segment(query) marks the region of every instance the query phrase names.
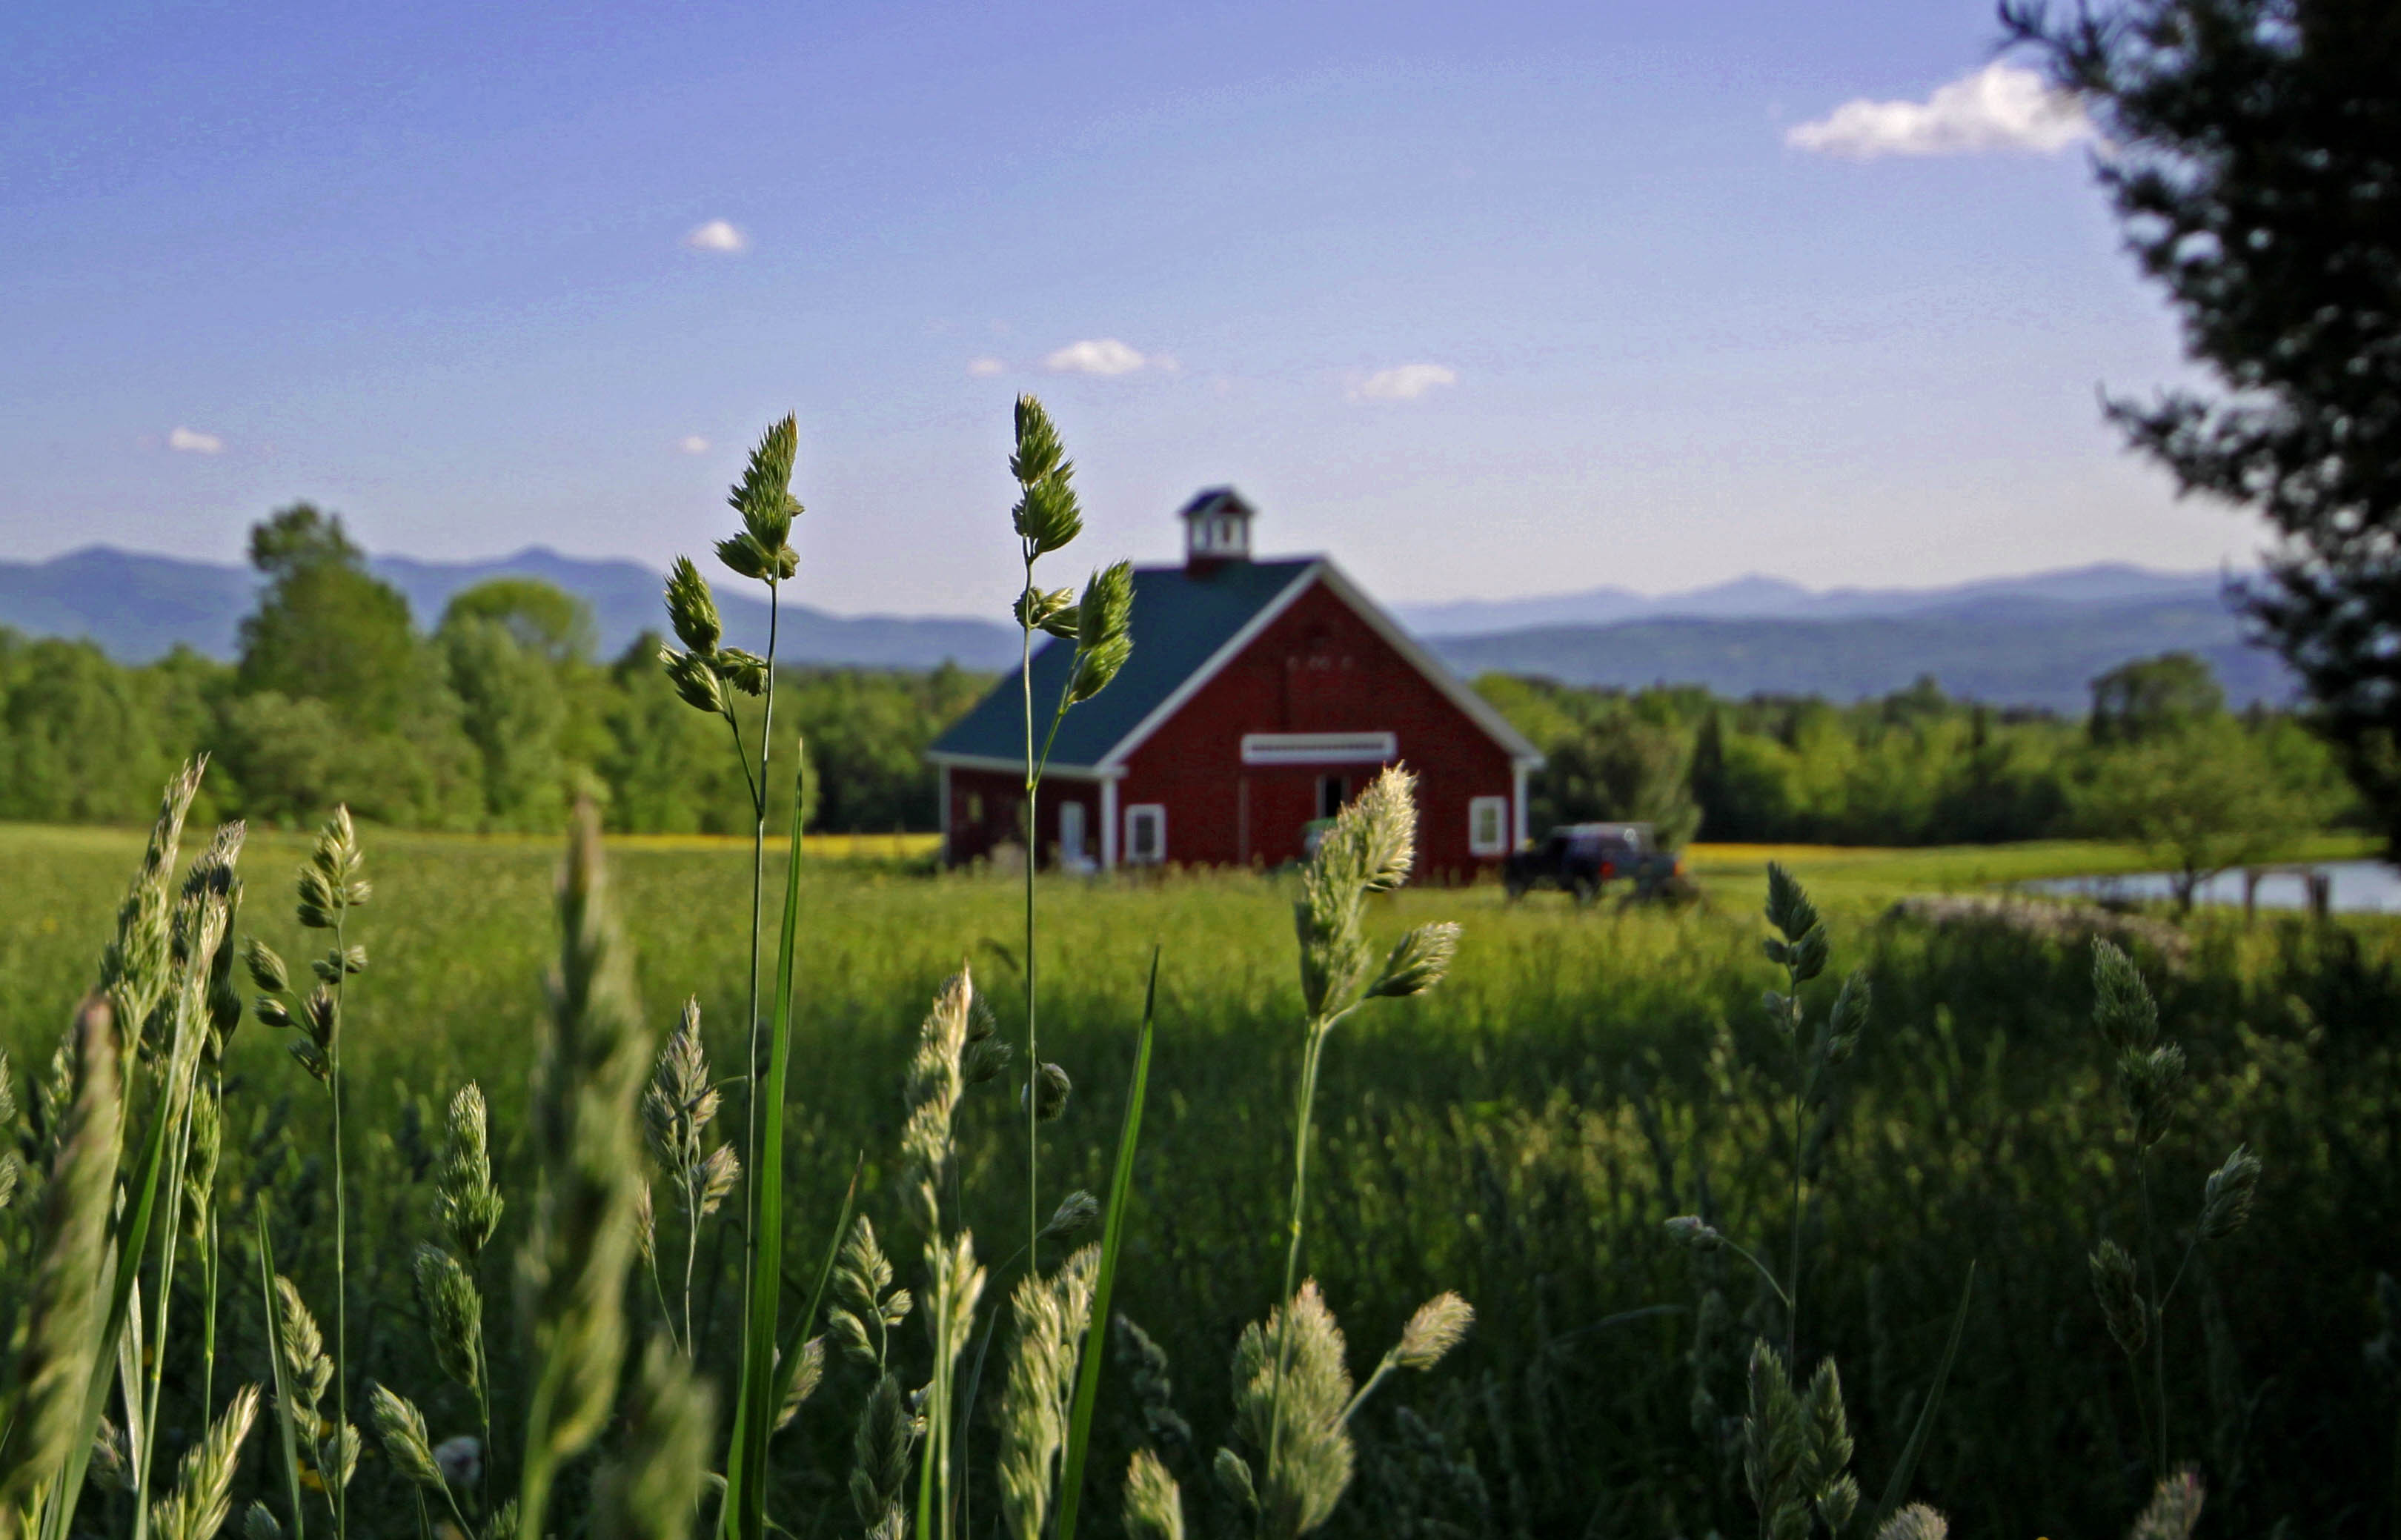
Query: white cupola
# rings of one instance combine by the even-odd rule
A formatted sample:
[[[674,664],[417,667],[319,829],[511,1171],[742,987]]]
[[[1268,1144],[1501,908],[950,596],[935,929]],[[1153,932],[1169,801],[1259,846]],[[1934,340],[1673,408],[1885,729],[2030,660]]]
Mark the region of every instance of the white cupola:
[[[1202,490],[1179,512],[1186,526],[1187,572],[1200,576],[1227,564],[1250,560],[1252,553],[1252,524],[1255,511],[1230,486]]]

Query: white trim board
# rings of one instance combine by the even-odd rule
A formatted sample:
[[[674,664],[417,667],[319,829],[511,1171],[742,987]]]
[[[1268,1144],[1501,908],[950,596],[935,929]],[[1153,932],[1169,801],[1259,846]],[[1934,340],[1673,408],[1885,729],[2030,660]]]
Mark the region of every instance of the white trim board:
[[[1381,764],[1397,756],[1397,736],[1391,732],[1361,733],[1265,733],[1242,735],[1241,741],[1241,762],[1247,766],[1273,766],[1324,764]]]

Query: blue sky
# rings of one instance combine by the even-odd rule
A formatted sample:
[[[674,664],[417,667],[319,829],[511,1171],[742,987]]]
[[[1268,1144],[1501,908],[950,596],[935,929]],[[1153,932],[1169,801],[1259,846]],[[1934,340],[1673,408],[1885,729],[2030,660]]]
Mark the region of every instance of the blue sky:
[[[1014,584],[1004,459],[1014,392],[1037,391],[1065,429],[1091,517],[1072,564],[1173,553],[1173,509],[1197,487],[1232,481],[1261,505],[1263,547],[1327,550],[1388,598],[1421,600],[1624,584],[1655,593],[1763,571],[1817,584],[1918,584],[2114,558],[2189,570],[2247,556],[2257,525],[2172,491],[2098,421],[2096,386],[2145,391],[2181,373],[2173,324],[2120,253],[2069,116],[1984,78],[1996,30],[1989,6],[1948,0],[1516,6],[1095,5],[102,4],[0,12],[0,557],[39,557],[93,542],[234,560],[249,522],[297,497],[338,509],[371,548],[441,558],[493,555],[528,543],[661,562],[723,531],[722,489],[763,423],[789,409],[802,419],[803,598],[843,612],[1001,612]]]

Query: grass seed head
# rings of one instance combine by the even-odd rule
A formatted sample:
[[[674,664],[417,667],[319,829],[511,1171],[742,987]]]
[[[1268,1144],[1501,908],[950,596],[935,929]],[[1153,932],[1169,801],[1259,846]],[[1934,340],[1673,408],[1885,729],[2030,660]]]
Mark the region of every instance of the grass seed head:
[[[2244,1146],[2238,1146],[2219,1169],[2206,1179],[2200,1225],[2201,1235],[2209,1240],[2222,1240],[2242,1229],[2250,1216],[2262,1166],[2260,1160]]]
[[[1420,1306],[1411,1316],[1391,1355],[1395,1368],[1429,1370],[1462,1341],[1475,1318],[1472,1306],[1455,1292],[1446,1291]]]
[[[1811,1521],[1804,1485],[1808,1450],[1808,1431],[1803,1405],[1794,1393],[1781,1355],[1763,1339],[1754,1341],[1749,1366],[1749,1407],[1743,1422],[1743,1462],[1747,1486],[1770,1540],[1806,1540]]]
[[[1028,1090],[1021,1093],[1021,1110],[1026,1094],[1033,1094],[1035,1115],[1039,1121],[1053,1121],[1064,1115],[1073,1089],[1072,1080],[1063,1067],[1054,1063],[1045,1062]]]
[[[861,1408],[853,1438],[854,1463],[848,1484],[855,1513],[870,1536],[885,1540],[899,1540],[906,1533],[906,1514],[903,1503],[917,1429],[897,1377],[887,1373],[879,1379]]]
[[[1947,1540],[1947,1520],[1941,1513],[1924,1504],[1912,1504],[1901,1508],[1888,1519],[1877,1532],[1874,1540]]]
[[[488,1148],[488,1112],[479,1084],[469,1080],[453,1095],[446,1111],[445,1146],[437,1185],[436,1217],[459,1252],[472,1263],[493,1236],[506,1205],[494,1180]]]
[[[117,932],[103,953],[99,988],[107,996],[116,1020],[129,1035],[140,1035],[168,987],[171,936],[167,879],[177,857],[184,824],[207,763],[205,754],[186,763],[165,788],[142,863],[118,910]]]
[[[436,1245],[419,1245],[415,1257],[414,1276],[420,1307],[424,1312],[437,1364],[445,1374],[472,1394],[482,1394],[482,1300],[473,1280],[454,1256]]]
[[[1010,1299],[1017,1337],[1000,1404],[1001,1437],[998,1473],[1004,1515],[1014,1540],[1041,1540],[1055,1484],[1057,1459],[1063,1445],[1079,1353],[1090,1320],[1092,1287],[1099,1262],[1097,1247],[1077,1250],[1049,1277],[1028,1276],[1021,1282]]]
[[[2159,1480],[2152,1498],[2130,1531],[2129,1540],[2189,1540],[2201,1516],[2205,1492],[2195,1468],[2187,1467]]]
[[[755,698],[763,694],[768,676],[767,661],[759,655],[739,648],[725,648],[709,660],[709,667],[719,679],[740,694]]]
[[[242,1530],[244,1540],[283,1540],[283,1531],[280,1522],[263,1503],[254,1500],[244,1510]]]
[[[528,1420],[528,1523],[533,1523],[549,1468],[589,1444],[607,1420],[625,1353],[624,1286],[636,1243],[636,1204],[643,1178],[635,1108],[650,1056],[624,943],[610,906],[597,812],[587,800],[576,808],[558,899],[562,942],[528,1127],[542,1176],[530,1237],[521,1256],[520,1274],[532,1329],[531,1402],[542,1413]]]
[[[1065,588],[1047,590],[1028,584],[1012,607],[1012,616],[1022,629],[1040,630],[1051,636],[1071,641],[1077,639],[1080,628],[1075,591]]]
[[[727,714],[728,708],[717,677],[706,659],[698,654],[662,648],[658,655],[665,674],[680,698],[693,708],[713,714]]]
[[[1101,1208],[1099,1201],[1090,1192],[1081,1189],[1069,1191],[1039,1231],[1039,1238],[1047,1240],[1067,1240],[1080,1234],[1099,1218]]]
[[[118,1042],[107,999],[95,994],[83,1003],[71,1036],[71,1095],[53,1128],[51,1168],[37,1222],[31,1276],[22,1286],[23,1311],[16,1329],[14,1360],[0,1393],[8,1418],[0,1437],[0,1509],[26,1502],[45,1488],[85,1434],[84,1405],[101,1332],[97,1306],[107,1258],[108,1230],[123,1115]]]
[[[811,1397],[822,1382],[828,1355],[827,1339],[821,1335],[810,1339],[798,1350],[802,1355],[773,1426],[777,1431],[782,1431],[793,1421],[802,1406]]]
[[[212,1540],[230,1514],[230,1490],[241,1447],[254,1421],[260,1398],[257,1386],[247,1384],[238,1391],[203,1439],[186,1451],[179,1464],[174,1487],[165,1498],[151,1505],[150,1532],[163,1540]]]
[[[2158,1011],[2154,997],[2129,956],[2111,942],[2096,936],[2093,942],[2094,1024],[2106,1041],[2122,1054],[2148,1051],[2158,1039]]]
[[[1393,948],[1380,974],[1366,991],[1374,997],[1403,997],[1421,993],[1442,981],[1454,960],[1461,928],[1454,922],[1439,922],[1411,928]]]
[[[382,1447],[396,1471],[410,1482],[436,1492],[445,1489],[446,1482],[435,1459],[423,1416],[414,1405],[379,1382],[369,1387],[370,1413]]]
[[[1664,1223],[1670,1239],[1701,1253],[1715,1251],[1724,1245],[1724,1238],[1721,1232],[1697,1216],[1686,1215],[1672,1217]]]
[[[1076,608],[1076,658],[1068,693],[1069,703],[1080,703],[1101,693],[1121,669],[1132,654],[1131,619],[1133,598],[1131,563],[1122,560],[1091,575]]]
[[[1185,1522],[1180,1488],[1158,1456],[1147,1449],[1136,1451],[1130,1462],[1123,1491],[1122,1522],[1130,1540],[1185,1540]]]
[[[1356,1455],[1343,1415],[1352,1397],[1353,1384],[1346,1365],[1344,1339],[1313,1280],[1305,1283],[1285,1309],[1272,1313],[1266,1323],[1245,1327],[1233,1358],[1237,1428],[1253,1449],[1275,1454],[1255,1483],[1261,1534],[1285,1540],[1323,1525],[1352,1478]],[[1279,1396],[1279,1355],[1285,1361]]]
[[[2087,1259],[2091,1280],[2109,1334],[2124,1354],[2131,1358],[2146,1344],[2148,1337],[2148,1307],[2139,1292],[2136,1264],[2131,1255],[2112,1240],[2105,1239]]]
[[[692,653],[705,658],[716,652],[722,636],[721,619],[706,579],[688,557],[678,556],[671,566],[665,587],[665,605],[674,633]]]
[[[2146,1150],[2156,1145],[2168,1133],[2186,1073],[2186,1057],[2179,1044],[2168,1043],[2146,1050],[2130,1047],[2122,1052],[2119,1066],[2120,1085],[2137,1150]]]
[[[1022,393],[1016,402],[1013,420],[1015,447],[1008,465],[1013,477],[1022,484],[1029,484],[1042,479],[1065,467],[1063,443],[1053,422],[1036,397]]]
[[[797,416],[789,415],[768,428],[749,455],[743,476],[729,492],[728,504],[741,516],[748,537],[762,552],[775,554],[784,551],[793,518],[803,510],[789,490],[797,458]]]
[[[1819,917],[1802,886],[1784,866],[1776,861],[1768,864],[1768,894],[1765,911],[1765,917],[1781,934],[1786,944],[1796,944],[1819,926]]]
[[[250,982],[274,996],[292,988],[291,972],[274,948],[257,937],[250,937],[250,944],[242,947],[242,965],[250,969]]]

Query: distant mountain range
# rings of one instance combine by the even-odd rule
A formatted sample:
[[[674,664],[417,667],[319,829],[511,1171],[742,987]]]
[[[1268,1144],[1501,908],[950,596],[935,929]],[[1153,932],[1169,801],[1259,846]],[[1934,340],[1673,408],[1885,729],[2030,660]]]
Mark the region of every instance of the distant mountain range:
[[[1812,694],[1846,701],[1887,693],[1929,673],[1954,696],[2080,712],[2090,678],[2131,658],[2184,648],[2209,659],[2236,704],[2288,699],[2293,681],[2274,656],[2246,644],[2215,574],[2175,574],[2110,564],[1928,589],[1811,589],[1765,576],[1656,598],[1613,588],[1518,599],[1396,606],[1397,614],[1462,673],[1504,670],[1593,685],[1702,684],[1722,694]],[[91,638],[121,661],[147,661],[182,643],[216,657],[234,654],[239,620],[253,605],[257,578],[246,569],[92,547],[40,563],[0,563],[0,624],[30,634]],[[455,592],[494,576],[537,577],[583,597],[592,605],[604,654],[618,653],[642,630],[662,626],[661,575],[636,561],[583,559],[532,547],[494,560],[452,563],[378,556],[370,567],[405,594],[420,624],[431,626]],[[1008,668],[1018,655],[1016,631],[995,622],[952,617],[838,616],[796,604],[784,608],[777,655],[798,662],[861,667]],[[722,584],[718,594],[732,641],[763,651],[767,606]]]
[[[1722,695],[1816,694],[1841,701],[1885,694],[1930,674],[1949,695],[1998,705],[2037,707],[2074,716],[2089,708],[2089,681],[2120,663],[2171,650],[2193,651],[2210,662],[2233,704],[2283,703],[2293,695],[2294,681],[2275,655],[2244,642],[2238,622],[2214,593],[2204,597],[2068,601],[1988,597],[1946,609],[1832,619],[1667,617],[1599,626],[1536,627],[1477,637],[1436,637],[1430,644],[1450,666],[1470,676],[1489,670],[1544,676],[1570,683],[1637,688],[1656,683],[1701,683]]]
[[[1478,636],[1544,627],[1611,626],[1632,620],[1683,619],[1752,620],[1779,619],[1836,620],[1969,610],[1997,602],[2046,600],[2073,605],[2164,599],[2216,599],[2224,580],[2213,573],[2161,573],[2123,563],[2097,565],[1922,589],[1845,587],[1815,591],[1790,581],[1754,574],[1712,586],[1653,598],[1615,586],[1522,598],[1397,606],[1396,612],[1417,634],[1431,638]]]
[[[96,545],[40,563],[0,563],[0,624],[32,634],[90,638],[120,661],[147,662],[181,643],[220,659],[235,655],[240,618],[253,607],[258,578],[248,569],[136,554]],[[584,598],[592,607],[603,655],[616,655],[644,629],[665,629],[661,574],[635,561],[570,557],[541,546],[478,562],[432,562],[399,557],[371,557],[370,570],[405,594],[420,626],[432,626],[454,593],[496,576],[523,576],[548,582]],[[931,667],[948,660],[971,668],[997,669],[1015,663],[1020,643],[1016,631],[997,623],[950,617],[838,616],[804,606],[786,604],[779,622],[778,655],[798,662],[879,667]],[[727,583],[715,585],[728,637],[733,643],[764,651],[768,606]]]

